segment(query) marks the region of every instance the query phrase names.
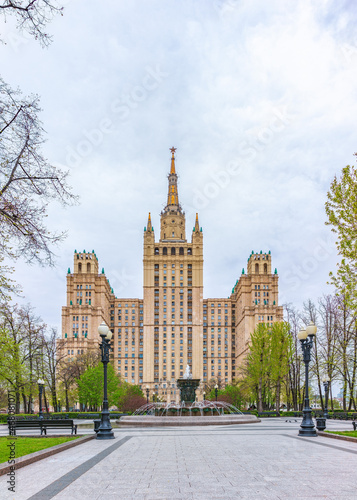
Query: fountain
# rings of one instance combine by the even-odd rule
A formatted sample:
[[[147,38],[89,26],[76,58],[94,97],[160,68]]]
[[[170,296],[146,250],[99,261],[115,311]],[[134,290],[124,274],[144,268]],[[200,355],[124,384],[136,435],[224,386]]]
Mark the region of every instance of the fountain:
[[[121,426],[177,426],[208,425],[220,425],[239,424],[256,423],[261,421],[254,415],[245,415],[238,409],[232,405],[222,401],[208,401],[210,400],[197,401],[195,392],[200,383],[200,379],[193,379],[188,364],[183,378],[177,380],[177,385],[180,389],[181,393],[181,399],[180,403],[172,402],[165,403],[159,402],[148,403],[137,409],[133,415],[121,417],[117,423]]]
[[[183,378],[177,380],[177,385],[180,389],[181,397],[181,401],[188,402],[192,402],[196,401],[196,390],[200,383],[200,379],[193,379],[192,376],[189,365],[187,365]]]

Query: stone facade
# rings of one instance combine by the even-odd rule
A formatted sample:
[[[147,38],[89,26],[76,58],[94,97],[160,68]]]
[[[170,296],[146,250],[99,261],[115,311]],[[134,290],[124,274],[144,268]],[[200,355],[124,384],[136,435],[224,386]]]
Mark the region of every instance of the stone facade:
[[[185,215],[179,202],[175,164],[175,149],[172,148],[167,204],[161,214],[160,239],[156,241],[150,213],[144,230],[143,271],[143,299],[133,298],[117,298],[104,272],[99,273],[99,265],[95,252],[75,252],[73,274],[68,268],[67,281],[67,304],[62,311],[62,338],[66,355],[71,359],[87,349],[97,349],[99,340],[97,329],[103,319],[113,331],[113,363],[119,374],[129,382],[147,387],[166,401],[179,399],[176,380],[182,377],[188,363],[194,379],[202,380],[201,395],[204,383],[214,379],[223,386],[238,377],[238,370],[249,348],[250,336],[258,322],[270,323],[283,320],[282,306],[278,306],[278,276],[276,270],[272,274],[270,253],[253,253],[249,256],[247,270],[236,283],[229,298],[203,299],[203,234],[197,214],[189,242],[186,238]]]

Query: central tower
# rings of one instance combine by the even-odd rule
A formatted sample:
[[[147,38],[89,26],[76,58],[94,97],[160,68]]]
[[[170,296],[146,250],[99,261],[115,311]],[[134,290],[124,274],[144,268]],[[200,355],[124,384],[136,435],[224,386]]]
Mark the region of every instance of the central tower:
[[[185,215],[180,205],[178,195],[177,176],[175,166],[175,155],[176,148],[172,147],[170,150],[172,155],[171,158],[171,165],[170,172],[168,176],[168,188],[167,205],[161,213],[160,234],[160,242],[176,241],[177,242],[186,242],[185,227]]]
[[[193,378],[202,379],[203,373],[202,355],[203,347],[202,325],[203,317],[203,235],[199,223],[197,213],[190,243],[186,239],[185,214],[179,202],[177,177],[175,163],[175,148],[171,148],[171,163],[168,184],[167,204],[160,214],[160,240],[156,242],[150,212],[147,224],[144,230],[143,287],[144,315],[144,340],[143,344],[144,354],[144,362],[143,385],[149,385],[151,389],[161,389],[160,393],[166,389],[167,400],[176,400],[178,396],[175,385],[176,379],[182,377],[187,364],[190,366]]]

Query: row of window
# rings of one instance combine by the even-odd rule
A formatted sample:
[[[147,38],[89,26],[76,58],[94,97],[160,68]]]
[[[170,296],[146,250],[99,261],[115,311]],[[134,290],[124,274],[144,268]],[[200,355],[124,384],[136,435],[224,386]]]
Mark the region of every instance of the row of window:
[[[184,248],[182,247],[180,247],[177,249],[177,247],[171,247],[170,250],[170,254],[172,255],[176,255],[176,250],[179,250],[178,251],[178,255],[185,255]],[[168,255],[168,248],[166,247],[162,247],[162,255]],[[154,252],[155,255],[160,255],[160,251],[159,247],[155,247]],[[192,248],[187,248],[187,255],[192,255]]]

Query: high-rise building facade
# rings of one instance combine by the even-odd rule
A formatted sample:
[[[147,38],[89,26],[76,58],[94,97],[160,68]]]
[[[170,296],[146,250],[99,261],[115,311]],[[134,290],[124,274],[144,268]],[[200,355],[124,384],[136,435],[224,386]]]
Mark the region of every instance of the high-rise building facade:
[[[71,359],[87,349],[97,349],[99,340],[97,329],[101,322],[105,321],[113,333],[113,360],[115,369],[127,382],[149,388],[166,401],[179,399],[175,381],[182,376],[188,364],[194,377],[202,381],[201,393],[205,384],[213,378],[224,386],[236,378],[249,348],[250,336],[259,322],[272,323],[283,319],[282,307],[278,305],[278,276],[276,270],[272,273],[270,252],[252,253],[249,257],[246,275],[243,270],[229,297],[205,299],[203,295],[203,233],[197,213],[190,239],[186,240],[186,225],[185,214],[179,202],[177,177],[175,165],[175,148],[171,148],[171,165],[168,181],[167,203],[160,215],[160,235],[157,241],[149,212],[147,224],[144,230],[143,269],[143,299],[116,297],[104,272],[99,273],[99,265],[95,252],[75,252],[73,274],[68,268],[67,281],[67,304],[62,311],[62,335],[65,354]]]

